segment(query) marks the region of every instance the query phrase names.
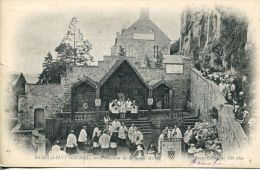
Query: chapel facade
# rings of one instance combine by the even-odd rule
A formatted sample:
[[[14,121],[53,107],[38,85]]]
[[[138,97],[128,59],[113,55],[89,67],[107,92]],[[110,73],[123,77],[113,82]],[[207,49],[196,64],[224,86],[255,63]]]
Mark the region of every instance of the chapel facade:
[[[178,55],[169,55],[170,47],[170,39],[149,19],[149,10],[143,9],[138,20],[127,29],[122,31],[115,39],[115,43],[111,50],[111,56],[104,56],[103,61],[98,61],[98,66],[74,66],[67,71],[66,75],[62,76],[60,84],[26,84],[24,95],[19,96],[18,105],[18,123],[23,125],[23,129],[31,129],[44,127],[44,119],[61,115],[70,121],[80,120],[83,117],[84,121],[93,120],[102,120],[105,114],[109,112],[108,103],[114,99],[125,99],[135,100],[139,108],[140,117],[151,119],[151,115],[156,112],[156,103],[160,101],[162,104],[161,113],[167,114],[167,118],[177,110],[182,110],[186,103],[189,94],[190,80],[190,70],[192,63],[191,59],[187,57]],[[142,64],[147,55],[152,61],[154,57],[161,50],[164,58],[162,67],[147,67]],[[118,53],[120,48],[126,49],[127,56],[120,56]]]

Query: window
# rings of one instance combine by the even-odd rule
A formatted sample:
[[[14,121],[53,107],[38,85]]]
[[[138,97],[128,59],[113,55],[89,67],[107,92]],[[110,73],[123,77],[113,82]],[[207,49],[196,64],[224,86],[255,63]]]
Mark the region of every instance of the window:
[[[154,46],[154,58],[156,58],[159,52],[159,46]]]
[[[20,95],[25,95],[25,83],[22,83],[21,86]]]
[[[128,55],[129,57],[133,57],[133,47],[134,46],[130,45],[128,47]]]

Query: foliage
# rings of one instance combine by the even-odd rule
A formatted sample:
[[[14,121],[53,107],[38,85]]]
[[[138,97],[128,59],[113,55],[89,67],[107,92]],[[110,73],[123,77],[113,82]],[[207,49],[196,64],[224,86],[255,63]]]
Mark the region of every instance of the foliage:
[[[178,53],[180,41],[179,39],[177,40],[172,44],[171,43],[170,51],[170,55],[173,55]]]
[[[77,21],[75,17],[73,17],[69,25],[69,28],[67,34],[59,45],[59,46],[54,49],[57,53],[57,57],[55,60],[49,52],[43,64],[43,70],[41,74],[39,75],[38,79],[39,79],[37,83],[39,84],[54,83],[60,83],[60,76],[66,74],[67,70],[71,69],[73,65],[89,65],[93,62],[93,58],[89,53],[92,48],[91,44],[86,40],[83,39],[83,35],[80,31],[79,29],[76,29],[76,25]]]
[[[245,62],[245,47],[244,49],[247,39],[247,26],[248,26],[247,22],[237,18],[234,16],[226,15],[228,16],[223,15],[222,17],[223,29],[219,42],[223,45],[223,49],[225,52],[225,59],[228,64],[228,68],[233,67],[238,70],[243,69],[242,65],[245,65],[240,62]]]
[[[193,55],[194,62],[195,60],[196,62],[199,58],[199,45],[198,38],[194,37],[191,39],[191,46],[190,50],[192,51]]]
[[[51,56],[50,51],[45,58],[45,60],[43,64],[43,70],[41,74],[39,75],[37,84],[55,83],[60,83],[60,77],[63,73],[63,70],[66,70],[66,63],[62,61],[54,60],[53,59],[52,54]]]
[[[163,54],[161,49],[160,51],[158,51],[157,55],[155,57],[155,67],[160,68],[162,68],[163,64]]]
[[[145,62],[147,67],[150,68],[151,68],[151,62],[150,58],[146,55],[145,58]]]

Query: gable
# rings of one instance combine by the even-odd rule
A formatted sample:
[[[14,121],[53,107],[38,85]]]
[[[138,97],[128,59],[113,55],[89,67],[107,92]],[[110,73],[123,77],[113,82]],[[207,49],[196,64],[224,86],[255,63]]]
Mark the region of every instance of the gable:
[[[130,70],[131,73],[129,74],[133,74],[134,73],[137,79],[138,78],[147,88],[148,86],[141,75],[138,72],[135,68],[135,67],[131,65],[131,64],[128,60],[124,59],[125,60],[117,60],[117,61],[114,66],[110,69],[100,82],[99,84],[102,86],[113,74],[122,74],[122,76],[126,76],[128,73],[126,73]],[[120,72],[117,71],[120,70]]]
[[[136,34],[147,34],[147,36],[149,36],[149,39],[147,40],[151,40],[152,34],[154,34],[154,38],[155,42],[160,36],[160,40],[167,41],[170,43],[170,39],[160,30],[158,26],[157,26],[149,19],[139,19],[127,29],[120,35],[119,35],[118,39],[119,39],[126,36],[131,36],[135,33]]]

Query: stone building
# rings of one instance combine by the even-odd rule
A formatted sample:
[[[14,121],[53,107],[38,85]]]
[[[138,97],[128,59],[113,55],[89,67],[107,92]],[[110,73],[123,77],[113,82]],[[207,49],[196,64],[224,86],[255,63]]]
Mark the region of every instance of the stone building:
[[[114,45],[111,50],[111,56],[104,56],[104,61],[99,61],[97,66],[75,66],[70,69],[65,76],[61,77],[61,84],[47,84],[41,85],[31,84],[27,84],[25,90],[25,95],[19,96],[18,115],[19,119],[18,124],[22,124],[21,128],[27,129],[44,128],[44,119],[55,117],[61,113],[70,121],[83,117],[86,120],[100,120],[108,111],[108,105],[111,100],[121,98],[135,100],[139,108],[141,117],[147,118],[151,116],[153,109],[156,109],[156,103],[162,101],[163,114],[167,113],[168,116],[176,110],[182,110],[186,102],[189,88],[191,60],[187,57],[169,55],[170,49],[170,40],[149,18],[149,11],[146,9],[142,9],[138,20],[127,29],[123,29],[121,33],[117,35]],[[144,67],[143,64],[144,59],[147,55],[153,61],[154,56],[161,52],[165,55],[162,68]],[[127,57],[117,55],[121,47],[126,49]],[[148,100],[154,102],[148,105]]]
[[[220,92],[207,80],[196,69],[192,68],[192,61],[189,54],[181,55],[169,55],[170,41],[149,18],[149,11],[142,11],[139,19],[131,26],[116,37],[115,45],[112,47],[111,56],[104,56],[104,61],[99,61],[97,66],[74,66],[68,70],[66,75],[62,76],[60,84],[42,84],[42,85],[26,83],[24,93],[18,96],[18,123],[11,131],[25,138],[17,137],[16,139],[27,141],[32,135],[39,136],[45,133],[42,142],[46,138],[52,142],[58,137],[63,138],[67,137],[70,128],[76,129],[76,134],[84,123],[85,126],[87,121],[92,121],[104,124],[103,120],[103,116],[109,113],[108,104],[112,99],[128,98],[135,100],[139,110],[138,115],[142,120],[128,120],[124,122],[129,124],[133,121],[138,128],[142,127],[142,134],[153,133],[152,128],[159,130],[163,121],[170,121],[178,124],[185,120],[181,111],[186,104],[188,97],[194,104],[195,109],[201,108],[202,114],[199,116],[204,120],[209,120],[209,115],[208,110],[221,104],[224,104]],[[219,109],[221,123],[217,124],[222,132],[220,139],[227,146],[236,143],[235,145],[240,146],[240,139],[244,139],[244,136],[235,138],[242,130],[233,119],[230,111],[223,109]],[[159,68],[150,67],[143,67],[142,62],[146,56],[153,58],[156,50],[155,46],[158,46],[158,50],[165,49],[164,53],[163,67]],[[185,27],[180,41],[182,50],[185,33],[193,37],[196,31],[192,34],[191,29],[184,30],[188,27]],[[126,49],[127,57],[122,56],[118,56],[120,47]],[[162,108],[158,109],[155,104],[160,100],[162,103]],[[197,117],[186,120],[189,123],[195,123],[189,121],[198,121]],[[235,136],[228,140],[224,136]],[[187,42],[189,44],[190,38]]]
[[[128,28],[126,29],[122,29],[120,34],[118,31],[115,41],[115,43],[111,49],[111,55],[114,56],[118,56],[118,52],[119,53],[121,48],[125,49],[127,57],[136,57],[142,65],[143,64],[146,56],[152,61],[154,61],[154,57],[160,52],[162,52],[162,54],[166,55],[170,54],[170,39],[151,21],[149,15],[149,10],[147,9],[141,9],[141,11],[139,19]]]
[[[182,109],[186,101],[187,92],[189,88],[190,74],[190,69],[191,63],[189,58],[181,56],[166,56],[166,58],[171,57],[178,58],[176,64],[176,60],[165,60],[165,67],[161,68],[146,68],[140,66],[135,58],[114,57],[106,56],[103,61],[99,61],[98,66],[74,66],[68,74],[62,78],[61,84],[47,84],[43,85],[29,84],[26,85],[25,95],[19,96],[19,102],[18,113],[19,123],[26,129],[31,129],[44,127],[44,118],[50,118],[59,113],[67,113],[68,118],[74,118],[78,114],[84,115],[90,120],[98,120],[104,116],[104,113],[108,112],[108,104],[110,100],[121,98],[135,100],[141,111],[144,117],[148,117],[148,109],[155,109],[155,103],[162,100],[162,109],[178,110]],[[148,105],[148,98],[152,98],[154,103],[150,106]]]
[[[23,74],[24,73],[18,73],[14,74],[11,74],[8,81],[9,81],[10,86],[8,86],[7,92],[9,101],[9,105],[10,105],[6,111],[12,115],[8,115],[12,118],[17,118],[18,106],[18,99],[20,95],[24,95],[25,93],[25,86],[27,83],[27,82]]]

